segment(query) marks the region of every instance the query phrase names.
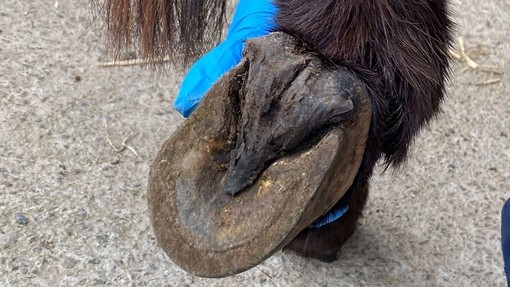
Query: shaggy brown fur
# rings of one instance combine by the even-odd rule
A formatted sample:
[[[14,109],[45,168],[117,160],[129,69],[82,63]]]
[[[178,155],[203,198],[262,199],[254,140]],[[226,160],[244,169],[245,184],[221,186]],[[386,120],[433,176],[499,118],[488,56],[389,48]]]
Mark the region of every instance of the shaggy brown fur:
[[[287,247],[300,254],[328,261],[334,260],[341,246],[353,233],[368,195],[368,183],[375,164],[382,156],[389,165],[397,165],[405,159],[410,144],[422,126],[428,123],[439,110],[445,91],[445,83],[448,73],[448,51],[451,41],[453,24],[450,19],[446,0],[324,0],[320,1],[300,0],[274,0],[280,9],[277,18],[278,29],[300,38],[311,47],[328,58],[334,63],[352,69],[365,83],[372,99],[373,117],[369,136],[363,161],[351,189],[355,193],[351,199],[349,211],[339,220],[321,228],[304,230]],[[133,37],[139,44],[145,57],[157,57],[167,55],[174,59],[188,64],[209,49],[219,38],[225,12],[225,0],[106,0],[104,9],[112,46],[116,52],[130,43]]]
[[[371,129],[362,165],[352,187],[354,192],[348,213],[340,220],[317,230],[305,229],[288,247],[301,254],[325,260],[333,259],[341,246],[353,232],[366,200],[368,183],[376,162],[382,155],[389,165],[397,165],[405,159],[410,143],[423,125],[428,123],[439,110],[445,91],[445,83],[448,73],[448,51],[451,41],[453,24],[450,19],[446,0],[323,0],[320,5],[308,0],[277,0],[280,11],[277,17],[279,29],[297,37],[339,65],[350,67],[363,79],[372,97],[373,117]]]
[[[183,67],[187,67],[195,60],[213,47],[221,39],[226,10],[226,0],[106,0],[100,3],[96,0],[92,0],[104,18],[108,35],[108,43],[115,58],[119,57],[122,51],[132,45],[138,47],[144,58],[156,60],[166,57]]]

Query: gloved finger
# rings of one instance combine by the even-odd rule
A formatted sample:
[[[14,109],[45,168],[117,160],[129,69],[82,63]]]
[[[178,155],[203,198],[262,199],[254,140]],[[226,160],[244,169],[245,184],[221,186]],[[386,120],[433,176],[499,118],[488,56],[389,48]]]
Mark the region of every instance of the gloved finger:
[[[216,81],[226,72],[236,65],[240,61],[243,46],[243,42],[233,42],[228,40],[223,42],[195,63],[190,69],[184,79],[174,104],[175,109],[185,117],[187,117],[194,111],[205,94]]]
[[[238,64],[241,59],[245,40],[266,35],[275,29],[274,15],[277,11],[276,6],[269,0],[240,0],[237,6],[225,41],[212,50],[200,59],[192,66],[182,82],[180,90],[174,103],[174,107],[186,118],[193,112],[200,102],[203,97],[213,84],[225,73]]]

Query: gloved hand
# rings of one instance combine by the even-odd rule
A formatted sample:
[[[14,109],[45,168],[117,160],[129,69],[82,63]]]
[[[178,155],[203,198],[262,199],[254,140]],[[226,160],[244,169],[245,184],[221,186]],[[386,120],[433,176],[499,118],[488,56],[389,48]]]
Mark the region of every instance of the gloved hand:
[[[206,93],[217,80],[225,73],[239,63],[242,57],[242,51],[244,47],[244,41],[251,38],[265,36],[275,29],[276,25],[274,19],[277,9],[271,0],[239,0],[230,26],[225,40],[216,47],[193,64],[184,79],[174,104],[175,109],[181,113],[184,117],[188,117],[196,108]]]

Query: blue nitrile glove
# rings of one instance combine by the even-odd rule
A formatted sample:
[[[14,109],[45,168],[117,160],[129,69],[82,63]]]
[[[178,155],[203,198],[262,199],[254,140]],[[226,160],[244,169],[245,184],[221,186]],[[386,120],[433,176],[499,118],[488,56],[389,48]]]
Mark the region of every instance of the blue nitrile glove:
[[[184,79],[174,104],[175,109],[187,118],[196,108],[206,93],[215,82],[224,74],[240,62],[245,40],[256,37],[260,37],[268,34],[275,29],[276,25],[274,19],[277,9],[271,0],[239,0],[230,26],[225,40],[216,47],[193,64]]]
[[[504,260],[504,267],[507,281],[507,285],[510,286],[510,197],[505,203],[502,210],[501,236],[502,251]]]

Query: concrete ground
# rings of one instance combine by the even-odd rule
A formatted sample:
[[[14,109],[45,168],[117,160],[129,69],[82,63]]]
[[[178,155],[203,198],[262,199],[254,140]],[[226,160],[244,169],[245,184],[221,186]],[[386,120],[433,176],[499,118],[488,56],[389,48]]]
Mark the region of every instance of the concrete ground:
[[[497,67],[498,73],[469,69],[465,62],[455,62],[444,113],[416,139],[409,162],[399,170],[381,174],[381,168],[372,181],[372,193],[360,228],[343,249],[338,262],[326,264],[285,253],[276,254],[258,267],[238,275],[223,279],[203,279],[184,272],[171,262],[156,244],[148,219],[146,200],[147,171],[161,144],[183,120],[171,107],[181,76],[171,70],[159,75],[140,67],[102,68],[97,64],[109,59],[104,50],[99,25],[90,23],[92,15],[84,1],[1,0],[0,9],[0,286],[388,286],[505,286],[500,248],[500,210],[505,199],[510,196],[510,73],[506,72],[510,59],[510,1],[452,0],[459,36],[463,37],[469,55],[478,63]]]

